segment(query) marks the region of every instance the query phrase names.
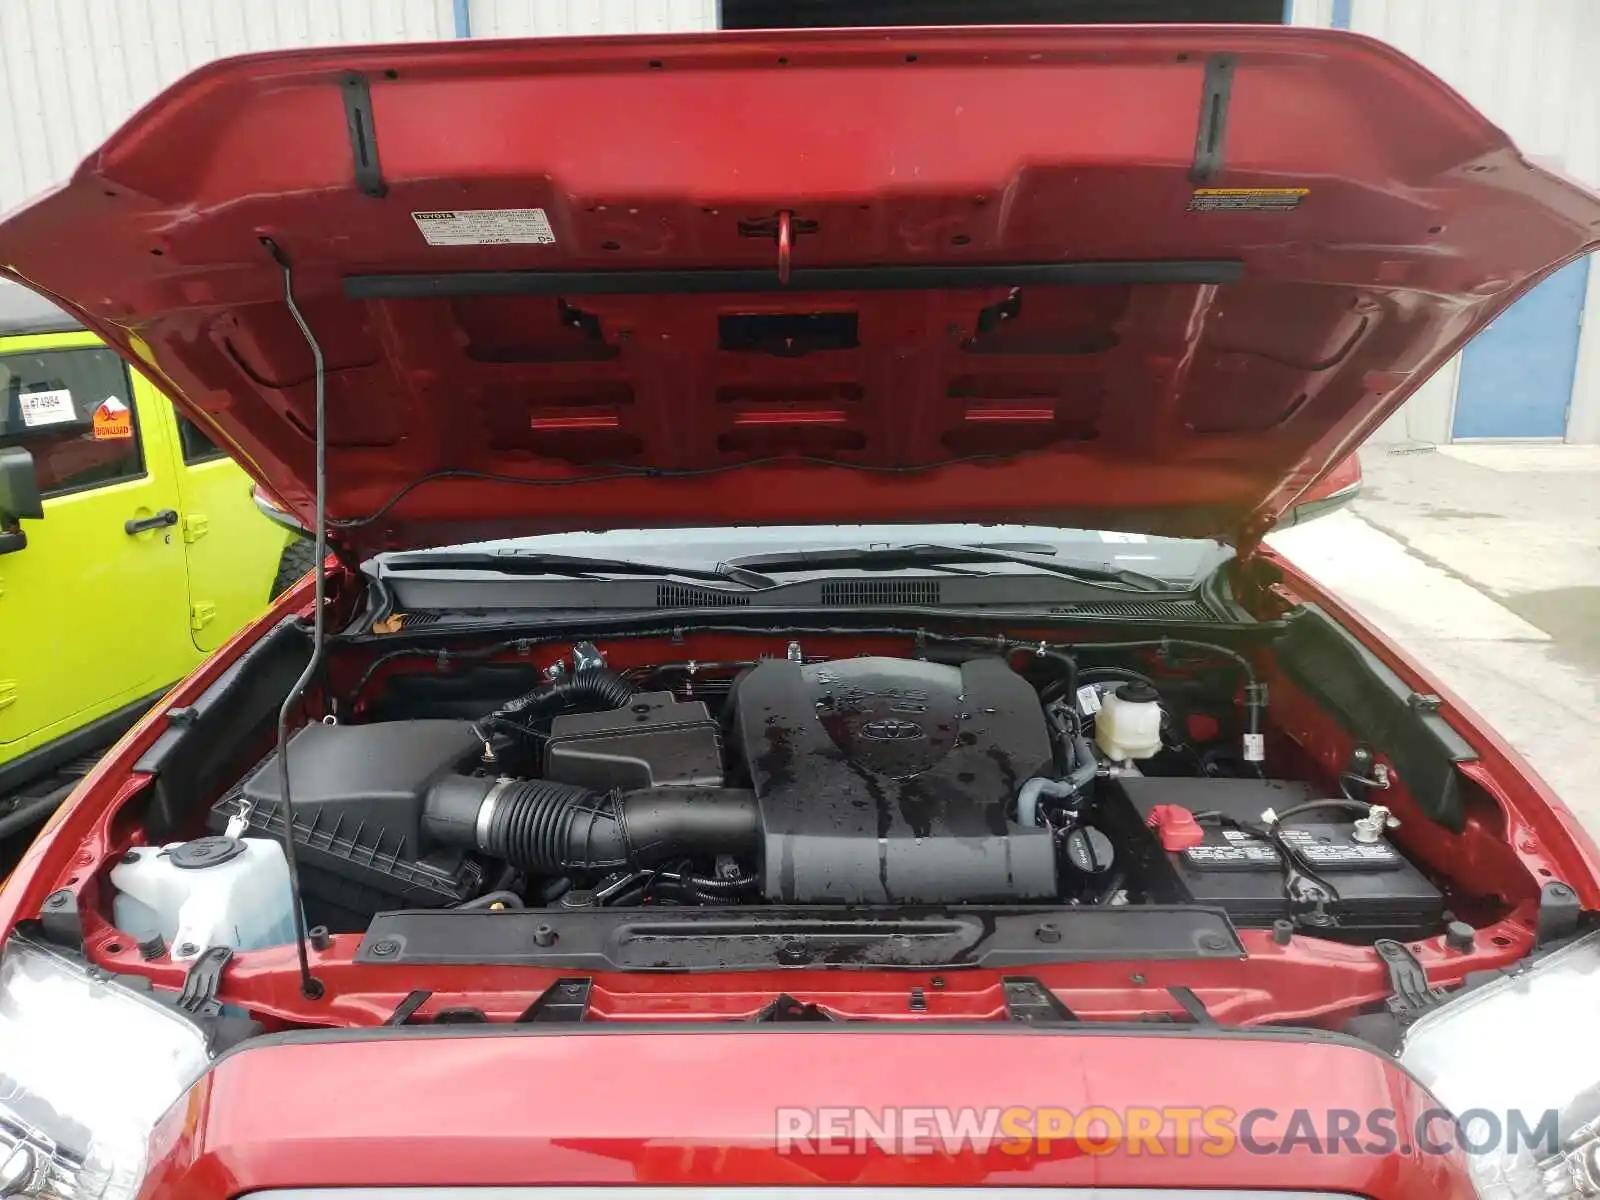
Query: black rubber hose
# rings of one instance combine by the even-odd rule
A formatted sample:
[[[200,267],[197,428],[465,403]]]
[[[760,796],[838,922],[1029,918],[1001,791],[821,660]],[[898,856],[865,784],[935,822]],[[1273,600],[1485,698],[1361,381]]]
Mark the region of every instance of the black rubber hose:
[[[500,782],[476,777],[454,776],[431,788],[424,809],[425,828],[436,839],[473,848],[529,872],[544,874],[646,867],[671,859],[729,854],[751,857],[759,850],[761,826],[754,794],[749,790],[693,787],[644,789],[610,796],[572,785],[537,780]]]
[[[19,802],[15,809],[0,819],[0,841],[41,824],[54,812],[82,780],[74,779],[69,782],[40,797]]]
[[[606,667],[594,667],[548,681],[536,688],[503,704],[493,712],[493,716],[523,722],[563,710],[584,709],[603,711],[621,708],[629,702],[633,693],[632,685],[620,674]]]

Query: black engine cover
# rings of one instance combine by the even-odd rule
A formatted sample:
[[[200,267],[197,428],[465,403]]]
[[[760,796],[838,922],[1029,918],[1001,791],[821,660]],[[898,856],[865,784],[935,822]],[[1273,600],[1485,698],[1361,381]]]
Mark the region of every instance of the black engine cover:
[[[1052,766],[1049,734],[1035,690],[1000,658],[973,658],[959,667],[896,658],[859,658],[808,665],[787,661],[766,661],[741,677],[734,696],[736,728],[760,808],[764,832],[763,889],[769,901],[793,903],[998,902],[1056,896],[1055,854],[1048,830],[1020,826],[1006,814],[1022,781]]]

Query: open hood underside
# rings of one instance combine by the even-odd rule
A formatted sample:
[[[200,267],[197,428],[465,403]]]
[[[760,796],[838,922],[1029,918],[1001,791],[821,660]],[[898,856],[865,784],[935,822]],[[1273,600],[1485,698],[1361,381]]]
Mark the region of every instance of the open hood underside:
[[[326,360],[331,512],[337,538],[354,553],[512,533],[644,525],[944,520],[1040,522],[1251,539],[1523,289],[1593,244],[1600,200],[1522,160],[1504,136],[1409,59],[1364,39],[1301,28],[1103,28],[863,31],[325,49],[224,60],[189,76],[138,114],[58,190],[0,224],[0,265],[70,308],[167,388],[185,410],[307,521],[313,485],[314,359],[285,302],[283,259]],[[536,209],[469,220],[444,213]]]

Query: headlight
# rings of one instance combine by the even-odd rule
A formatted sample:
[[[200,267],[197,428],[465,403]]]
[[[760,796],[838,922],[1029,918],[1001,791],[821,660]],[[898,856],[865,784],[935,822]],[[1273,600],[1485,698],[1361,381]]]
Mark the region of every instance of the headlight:
[[[117,984],[91,978],[78,963],[14,938],[0,956],[0,1196],[34,1196],[80,1200],[123,1200],[136,1192],[144,1173],[147,1139],[157,1119],[207,1067],[208,1057],[202,1032],[182,1017]]]
[[[1482,986],[1421,1017],[1407,1033],[1400,1060],[1459,1119],[1478,1190],[1487,1200],[1553,1200],[1558,1197],[1600,1195],[1600,960],[1600,934],[1591,934],[1537,961],[1529,969]],[[1555,1137],[1518,1138],[1513,1134],[1543,1125],[1548,1136],[1551,1110],[1559,1112]],[[1511,1143],[1534,1140],[1534,1147]]]

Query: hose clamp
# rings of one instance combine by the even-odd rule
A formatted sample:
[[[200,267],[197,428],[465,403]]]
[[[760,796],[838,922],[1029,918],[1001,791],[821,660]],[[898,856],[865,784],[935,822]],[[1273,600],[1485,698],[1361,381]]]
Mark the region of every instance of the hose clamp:
[[[480,804],[475,821],[475,840],[480,849],[489,849],[489,834],[492,827],[495,810],[502,793],[516,780],[504,776],[497,779],[485,794]]]

